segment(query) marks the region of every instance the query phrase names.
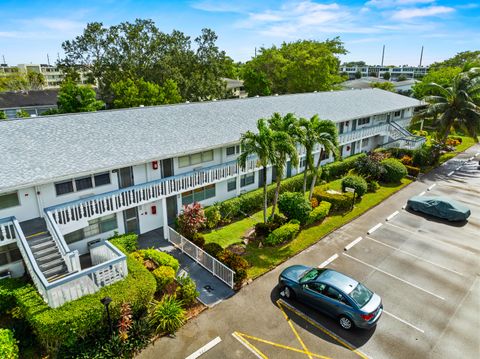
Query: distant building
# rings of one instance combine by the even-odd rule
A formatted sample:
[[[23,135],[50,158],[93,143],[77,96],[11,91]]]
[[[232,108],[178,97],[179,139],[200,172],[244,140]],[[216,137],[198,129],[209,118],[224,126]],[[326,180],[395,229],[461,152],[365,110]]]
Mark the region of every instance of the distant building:
[[[346,81],[340,84],[342,88],[350,90],[353,89],[364,89],[371,88],[371,83],[377,83],[392,82],[397,92],[403,92],[411,90],[413,85],[420,81],[412,79],[408,79],[403,81],[388,81],[382,78],[372,77],[363,77],[359,79],[355,79]]]
[[[15,73],[25,73],[30,71],[40,73],[45,77],[45,84],[44,89],[58,88],[63,80],[65,75],[58,67],[46,64],[19,64],[16,66],[9,66],[6,64],[0,64],[0,76],[3,74],[9,75]],[[88,84],[88,73],[84,72],[79,72],[80,78],[77,84]]]
[[[58,90],[54,89],[50,89],[48,90],[23,91],[13,92],[6,92],[0,93],[0,112],[4,112],[8,118],[13,118],[17,117],[17,113],[19,110],[23,110],[34,116],[38,116],[50,109],[57,109],[57,102]]]
[[[228,93],[228,97],[235,98],[246,98],[248,95],[245,90],[244,87],[244,81],[235,79],[226,78],[222,78],[222,79],[226,84],[226,89]]]
[[[385,73],[390,73],[390,79],[394,80],[398,79],[403,74],[407,79],[411,79],[421,77],[427,74],[429,67],[417,67],[411,66],[391,67],[375,65],[376,66],[350,66],[352,67],[342,66],[340,68],[340,73],[347,73],[350,79],[355,79],[355,75],[359,72],[362,77],[373,77],[382,78]]]

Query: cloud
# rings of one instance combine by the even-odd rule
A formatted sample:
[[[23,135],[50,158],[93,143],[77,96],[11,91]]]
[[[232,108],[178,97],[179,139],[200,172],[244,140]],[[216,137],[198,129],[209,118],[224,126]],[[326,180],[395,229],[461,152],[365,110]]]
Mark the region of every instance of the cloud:
[[[429,6],[431,7],[417,8],[409,8],[396,11],[393,13],[392,18],[398,20],[407,20],[415,18],[436,16],[451,13],[455,11],[455,9],[450,7],[442,6]]]
[[[195,9],[210,12],[222,12],[241,13],[245,12],[249,7],[247,2],[243,1],[233,2],[235,1],[226,1],[204,0],[192,2],[191,1],[190,6]]]
[[[379,8],[384,8],[401,7],[406,6],[417,5],[430,4],[435,2],[435,0],[371,0],[367,2],[366,1],[365,5]]]

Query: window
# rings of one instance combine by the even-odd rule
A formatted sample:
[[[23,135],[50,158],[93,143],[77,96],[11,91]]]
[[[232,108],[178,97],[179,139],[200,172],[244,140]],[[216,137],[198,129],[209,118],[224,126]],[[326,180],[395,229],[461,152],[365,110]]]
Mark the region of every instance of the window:
[[[18,192],[10,192],[12,193],[8,193],[0,195],[0,210],[12,207],[19,206],[20,204],[18,194]]]
[[[15,243],[13,243],[8,245],[0,247],[0,265],[5,265],[13,262],[20,261],[22,258],[20,251]]]
[[[98,174],[94,176],[95,187],[96,187],[109,184],[111,183],[110,177],[110,173],[109,172],[105,172],[105,173]]]
[[[240,152],[240,146],[238,145],[234,146],[231,146],[226,148],[226,155],[229,156],[230,156],[241,153]]]
[[[370,118],[366,117],[368,118],[362,118],[358,120],[358,125],[364,125],[370,123]]]
[[[249,174],[242,175],[241,178],[241,187],[244,187],[254,183],[255,181],[255,174],[253,173],[247,173]]]
[[[75,178],[75,182],[76,190],[79,191],[87,189],[93,188],[93,186],[92,177],[90,176],[86,177],[84,177],[76,179]]]
[[[367,146],[369,143],[369,138],[364,138],[362,141],[362,146]]]
[[[114,230],[118,228],[117,219],[116,214],[106,216],[102,217],[89,221],[89,226],[85,228],[78,230],[68,234],[64,235],[64,237],[67,243],[71,243],[79,241],[85,238],[91,237],[96,235]]]
[[[301,159],[300,163],[300,167],[306,167],[307,162],[306,157],[305,157]]]
[[[400,111],[396,111],[395,113],[394,111],[394,117],[399,117],[401,112]]]
[[[335,289],[331,287],[328,287],[327,291],[325,293],[326,296],[333,299],[344,302],[345,300],[340,292]]]
[[[110,177],[110,172],[105,172],[99,174],[81,177],[65,181],[55,183],[55,187],[57,196],[74,192],[88,189],[112,183],[111,182]]]
[[[325,294],[323,293],[326,287],[326,285],[322,283],[309,283],[305,285],[307,286],[306,287],[311,290],[320,294]]]
[[[215,188],[215,184],[214,184],[203,187],[199,188],[198,188],[192,191],[189,191],[182,193],[182,205],[185,205],[190,204],[194,202],[198,202],[211,198],[215,197],[216,193]]]
[[[236,179],[234,178],[235,179],[228,180],[227,183],[227,191],[231,191],[236,190]]]
[[[212,150],[206,151],[193,154],[184,156],[178,157],[178,164],[179,168],[185,167],[193,165],[197,165],[201,163],[206,162],[213,161],[214,157],[213,149]]]
[[[56,192],[57,196],[65,194],[74,192],[74,189],[72,180],[70,180],[68,181],[60,182],[55,184]]]

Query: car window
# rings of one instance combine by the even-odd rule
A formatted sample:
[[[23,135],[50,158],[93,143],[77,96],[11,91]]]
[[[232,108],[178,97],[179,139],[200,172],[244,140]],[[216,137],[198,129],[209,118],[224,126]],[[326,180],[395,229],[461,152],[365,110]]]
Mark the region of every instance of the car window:
[[[358,284],[352,291],[349,295],[358,305],[359,307],[363,307],[366,303],[368,303],[373,295],[373,293],[367,288],[360,283],[358,283]]]
[[[325,270],[313,268],[307,272],[303,276],[300,280],[300,283],[303,283],[308,282],[317,278],[319,274],[323,272]]]
[[[305,287],[315,292],[322,294],[325,294],[322,292],[324,292],[326,285],[322,283],[310,282],[305,285]]]
[[[331,298],[344,303],[348,304],[348,302],[341,293],[337,290],[331,287],[328,287],[325,293],[325,295]]]

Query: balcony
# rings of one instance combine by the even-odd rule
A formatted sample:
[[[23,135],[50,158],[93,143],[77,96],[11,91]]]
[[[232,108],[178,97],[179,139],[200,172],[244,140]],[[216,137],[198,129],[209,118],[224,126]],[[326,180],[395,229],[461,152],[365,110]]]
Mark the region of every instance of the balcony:
[[[362,128],[352,131],[343,133],[339,135],[339,141],[340,145],[344,145],[361,139],[378,135],[387,135],[388,133],[389,123],[384,123],[382,124]]]

